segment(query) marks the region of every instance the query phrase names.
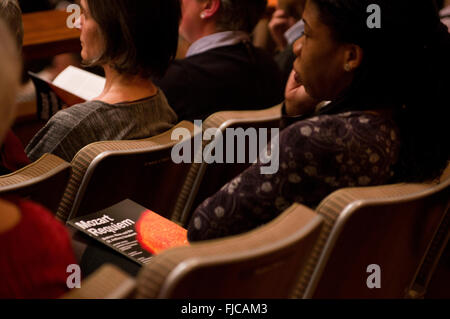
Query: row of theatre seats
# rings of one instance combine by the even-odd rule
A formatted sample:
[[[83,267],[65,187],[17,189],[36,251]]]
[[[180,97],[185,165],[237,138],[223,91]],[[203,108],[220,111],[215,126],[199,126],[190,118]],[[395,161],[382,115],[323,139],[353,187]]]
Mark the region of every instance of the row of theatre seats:
[[[449,239],[450,171],[449,166],[439,181],[420,184],[401,184],[342,189],[328,196],[314,210],[296,203],[273,221],[257,229],[242,235],[170,249],[156,256],[133,278],[113,266],[104,266],[83,282],[82,288],[69,293],[66,298],[126,298],[133,297],[156,298],[422,298]],[[81,150],[70,164],[49,154],[27,167],[10,175],[0,177],[0,195],[15,194],[32,199],[48,207],[63,221],[102,209],[128,198],[186,227],[194,208],[205,199],[246,168],[249,164],[190,163],[176,165],[171,158],[171,150],[178,142],[171,139],[173,130],[183,128],[191,133],[190,141],[193,148],[196,129],[194,123],[182,122],[171,130],[159,136],[137,141],[110,141],[94,143]],[[203,130],[216,127],[223,131],[229,128],[277,128],[280,122],[280,105],[263,111],[221,112],[213,115],[203,123]],[[369,288],[372,265],[378,265],[381,272],[381,287]]]

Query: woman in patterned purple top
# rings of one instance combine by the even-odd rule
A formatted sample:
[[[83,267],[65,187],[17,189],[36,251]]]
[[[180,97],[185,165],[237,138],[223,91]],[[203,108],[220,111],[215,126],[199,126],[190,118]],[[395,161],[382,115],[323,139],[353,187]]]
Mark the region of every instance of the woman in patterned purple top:
[[[260,164],[255,164],[198,207],[194,213],[188,231],[189,241],[204,240],[238,234],[252,229],[270,221],[296,201],[313,208],[325,197],[335,190],[345,187],[378,185],[396,181],[421,181],[438,177],[449,160],[449,151],[443,106],[448,106],[444,93],[449,86],[447,75],[449,70],[450,37],[441,23],[432,1],[422,0],[410,5],[407,0],[307,0],[303,16],[305,23],[305,37],[295,43],[294,52],[297,57],[286,90],[286,98],[283,110],[285,123],[295,122],[280,133],[280,169],[274,175],[261,175]],[[331,101],[324,107],[317,109],[319,101]]]

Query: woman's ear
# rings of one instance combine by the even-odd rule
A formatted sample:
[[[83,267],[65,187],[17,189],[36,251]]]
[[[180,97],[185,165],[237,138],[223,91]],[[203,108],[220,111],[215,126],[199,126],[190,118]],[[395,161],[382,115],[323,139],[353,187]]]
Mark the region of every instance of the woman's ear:
[[[201,18],[204,19],[213,17],[218,11],[220,7],[221,3],[221,1],[219,0],[208,0],[204,2],[204,6],[200,15]]]
[[[346,72],[351,72],[358,68],[361,64],[363,59],[363,49],[359,46],[355,44],[347,44],[345,48],[345,52],[344,63],[343,67]]]

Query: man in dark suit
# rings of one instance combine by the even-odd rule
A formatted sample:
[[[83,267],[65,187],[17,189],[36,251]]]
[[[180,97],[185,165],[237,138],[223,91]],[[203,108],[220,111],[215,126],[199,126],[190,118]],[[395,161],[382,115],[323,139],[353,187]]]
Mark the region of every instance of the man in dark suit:
[[[183,38],[192,43],[184,59],[175,61],[163,78],[155,81],[165,93],[171,106],[177,113],[180,120],[202,120],[216,112],[226,110],[246,110],[267,108],[282,102],[284,88],[278,67],[269,54],[253,46],[249,35],[264,12],[267,4],[267,0],[183,0],[183,16],[180,28],[180,33]]]

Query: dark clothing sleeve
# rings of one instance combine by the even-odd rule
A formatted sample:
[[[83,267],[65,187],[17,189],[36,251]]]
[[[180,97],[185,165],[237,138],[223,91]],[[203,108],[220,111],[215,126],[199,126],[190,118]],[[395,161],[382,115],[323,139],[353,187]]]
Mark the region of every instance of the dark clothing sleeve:
[[[284,129],[291,125],[295,123],[306,119],[310,117],[314,116],[314,113],[309,114],[305,114],[293,116],[288,115],[286,110],[286,106],[285,101],[282,105],[281,111],[281,115],[280,128]]]

